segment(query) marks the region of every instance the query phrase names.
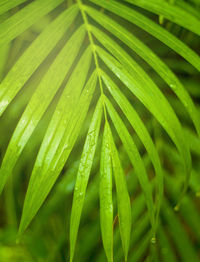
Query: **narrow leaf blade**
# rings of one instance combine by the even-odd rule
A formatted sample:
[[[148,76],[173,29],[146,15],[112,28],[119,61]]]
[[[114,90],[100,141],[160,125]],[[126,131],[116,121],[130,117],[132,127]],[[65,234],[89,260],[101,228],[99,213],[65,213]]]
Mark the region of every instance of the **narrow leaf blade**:
[[[103,101],[99,100],[94,113],[89,129],[84,146],[79,166],[74,192],[72,208],[71,214],[70,225],[70,261],[72,262],[74,255],[75,247],[80,221],[82,211],[88,182],[90,173],[92,167],[94,155],[96,149],[98,138],[101,121],[102,111],[102,102]]]
[[[114,177],[115,177],[115,181],[117,194],[117,202],[119,218],[119,224],[122,243],[125,259],[126,262],[127,260],[128,254],[130,241],[131,227],[131,208],[130,199],[127,188],[125,177],[120,161],[116,147],[114,143],[111,131],[109,130],[109,136],[111,147],[112,161]]]
[[[100,198],[100,220],[102,236],[103,243],[108,262],[112,262],[113,260],[113,214],[112,191],[112,170],[111,151],[109,137],[109,132],[107,122],[105,124],[103,137],[101,153],[100,176],[100,192],[99,190]]]

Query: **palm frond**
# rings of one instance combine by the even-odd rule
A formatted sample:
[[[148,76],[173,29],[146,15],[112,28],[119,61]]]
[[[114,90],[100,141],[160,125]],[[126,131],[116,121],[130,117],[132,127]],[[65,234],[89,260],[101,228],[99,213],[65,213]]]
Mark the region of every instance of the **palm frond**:
[[[24,162],[31,158],[31,153],[37,150],[26,193],[18,235],[21,237],[45,201],[48,208],[54,210],[57,204],[74,190],[71,216],[69,226],[70,262],[88,256],[87,251],[79,256],[75,251],[79,228],[80,236],[85,234],[80,227],[81,215],[84,220],[84,203],[87,207],[85,217],[93,210],[99,196],[100,202],[100,225],[106,258],[101,251],[95,261],[121,261],[125,256],[125,261],[148,261],[143,259],[150,244],[148,259],[152,261],[179,261],[198,261],[198,255],[188,236],[180,219],[174,212],[172,203],[180,207],[180,214],[191,229],[196,239],[200,240],[199,231],[199,213],[190,196],[186,194],[188,187],[197,196],[200,191],[198,175],[191,160],[191,152],[199,157],[200,147],[200,114],[196,102],[200,95],[197,87],[199,83],[200,58],[193,45],[189,46],[186,39],[181,39],[175,30],[182,30],[189,39],[195,39],[198,47],[200,32],[200,17],[197,11],[199,1],[195,0],[187,3],[181,0],[174,1],[154,0],[103,0],[75,1],[53,0],[2,0],[0,4],[0,54],[2,58],[0,62],[0,115],[6,127],[4,116],[12,116],[10,109],[14,108],[16,121],[10,138],[2,128],[7,143],[0,143],[1,148],[6,147],[0,170],[0,192],[2,192],[25,152]],[[184,79],[179,79],[176,70],[196,75],[186,86]],[[91,236],[98,234],[96,220],[91,225]],[[78,148],[83,154],[73,159],[73,152]],[[168,251],[159,253],[156,241]],[[113,227],[115,214],[119,221],[119,228]],[[166,52],[173,51],[175,58],[166,58]],[[174,174],[171,176],[166,160],[172,165]],[[160,49],[157,53],[151,41],[159,45]],[[53,203],[47,197],[54,186],[52,195]],[[148,35],[148,40],[140,39],[142,34]],[[86,236],[85,243],[91,242],[90,236]],[[43,18],[47,19],[43,26],[39,26]],[[44,221],[48,215],[44,210],[43,217]],[[189,122],[190,128],[185,128],[185,122]],[[50,256],[48,261],[54,261],[54,255]],[[63,174],[55,187],[59,174]],[[192,121],[197,134],[191,128]],[[12,197],[12,188],[7,199]],[[155,18],[159,15],[160,25]],[[21,176],[16,172],[16,180]],[[70,156],[73,160],[70,169]],[[191,84],[196,78],[194,88]],[[63,235],[59,242],[62,246]],[[170,246],[173,239],[174,247]],[[169,26],[174,26],[174,32]],[[164,181],[166,190],[164,196]],[[136,193],[136,199],[131,199]],[[118,248],[122,242],[122,249]],[[15,102],[18,106],[15,111]],[[175,186],[176,192],[171,189]]]

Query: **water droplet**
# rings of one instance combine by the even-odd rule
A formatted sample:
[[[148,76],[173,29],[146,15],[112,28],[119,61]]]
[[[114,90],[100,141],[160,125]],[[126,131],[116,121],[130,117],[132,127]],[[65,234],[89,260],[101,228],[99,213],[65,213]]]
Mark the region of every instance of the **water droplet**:
[[[174,209],[177,213],[179,210],[179,205],[177,204],[174,208]]]
[[[109,143],[106,143],[106,148],[110,149],[109,148]]]
[[[155,236],[151,238],[151,242],[152,244],[156,244],[156,237]]]
[[[23,118],[21,121],[21,125],[24,125],[26,122],[27,121]]]
[[[69,147],[69,145],[68,144],[64,145],[64,146],[63,150],[67,150]]]
[[[80,192],[77,197],[78,200],[81,200],[83,197],[83,192]]]
[[[171,83],[170,86],[173,90],[176,90],[177,87],[175,83]]]

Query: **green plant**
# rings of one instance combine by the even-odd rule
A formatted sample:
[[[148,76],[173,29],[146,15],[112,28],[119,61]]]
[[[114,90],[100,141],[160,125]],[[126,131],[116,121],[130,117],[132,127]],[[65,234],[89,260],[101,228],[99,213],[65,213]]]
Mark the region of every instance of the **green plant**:
[[[58,217],[59,223],[54,218],[55,227],[60,226],[60,233],[54,239],[56,243],[54,252],[50,249],[42,260],[54,261],[67,237],[67,229],[63,235],[64,220],[69,222],[70,261],[105,261],[105,257],[94,258],[92,242],[98,235],[98,218],[87,222],[87,227],[92,236],[88,241],[90,252],[83,254],[88,247],[79,247],[80,253],[74,258],[77,237],[85,196],[88,196],[85,219],[98,207],[98,194],[100,201],[100,223],[103,246],[108,261],[113,261],[113,243],[115,248],[114,261],[122,261],[121,249],[116,250],[121,239],[125,261],[179,261],[199,261],[199,255],[197,251],[200,242],[199,207],[195,207],[193,194],[199,194],[199,166],[198,162],[200,151],[200,119],[198,103],[200,94],[198,87],[199,83],[200,59],[198,53],[200,29],[199,1],[133,0],[116,1],[112,0],[65,1],[61,0],[1,0],[0,5],[0,53],[2,58],[0,62],[0,95],[1,133],[4,138],[0,144],[3,157],[0,172],[0,192],[8,181],[5,192],[7,215],[12,225],[17,229],[18,214],[16,201],[12,195],[21,192],[21,198],[25,189],[21,188],[22,173],[32,172],[26,193],[18,235],[19,241],[28,243],[23,234],[44,202],[53,187],[54,189],[43,208],[42,217],[38,218],[39,228],[46,219],[51,219],[48,210],[54,210],[57,204],[62,202],[74,189],[71,215],[63,219],[63,212],[69,213],[71,204],[69,201]],[[197,244],[196,250],[186,233],[187,226],[178,217],[183,216]],[[129,247],[135,250],[128,258]],[[68,258],[68,252],[64,258],[60,255],[60,262]],[[91,178],[87,194],[86,191],[90,174]],[[28,255],[25,261],[35,259]],[[177,210],[181,215],[174,213],[173,206]],[[119,228],[115,226],[118,216]],[[137,195],[137,200],[132,200],[133,195]],[[147,256],[145,250],[150,246]],[[61,173],[61,178],[55,183]],[[42,261],[36,256],[36,261]],[[113,241],[113,227],[115,234]],[[191,164],[191,151],[193,159]]]

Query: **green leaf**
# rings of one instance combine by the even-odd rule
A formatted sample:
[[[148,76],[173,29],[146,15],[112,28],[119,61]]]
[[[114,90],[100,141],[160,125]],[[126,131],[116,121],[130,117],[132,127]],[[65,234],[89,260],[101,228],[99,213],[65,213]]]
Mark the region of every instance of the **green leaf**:
[[[100,189],[99,193],[100,197],[100,220],[102,236],[103,244],[106,254],[108,262],[112,262],[113,260],[113,214],[112,191],[112,171],[111,150],[109,138],[109,128],[107,122],[105,124],[102,144],[101,155],[100,178]]]
[[[0,15],[17,6],[27,1],[28,0],[11,0],[13,1],[7,0],[1,0],[0,5]]]
[[[194,5],[193,7],[188,1],[188,3],[184,1],[180,0],[176,0],[174,4],[177,6],[181,7],[183,9],[189,13],[193,14],[195,16],[199,19],[200,19],[200,15],[197,7],[196,9]]]
[[[157,201],[156,205],[157,209],[157,213],[156,224],[158,217],[159,213],[163,195],[163,175],[161,167],[160,159],[159,158],[158,153],[152,140],[150,135],[142,121],[137,113],[131,105],[127,98],[126,98],[120,90],[109,77],[105,72],[101,71],[102,78],[105,84],[112,95],[129,121],[143,143],[148,153],[154,167],[156,173],[157,189]],[[146,187],[144,185],[143,189],[145,193]]]
[[[38,67],[52,50],[64,34],[71,24],[75,18],[78,12],[77,6],[73,6],[66,10],[47,27],[36,39],[23,54],[17,61],[8,73],[0,85],[0,116],[12,100],[31,76]],[[40,1],[36,1],[32,3],[40,2]]]
[[[0,46],[1,46],[11,41],[23,32],[40,19],[40,18],[48,13],[55,8],[65,0],[36,0],[31,3],[9,18],[4,22],[0,25]]]
[[[157,119],[169,135],[174,142],[178,149],[182,158],[186,176],[184,187],[182,192],[180,198],[184,195],[188,185],[190,175],[191,163],[191,158],[189,149],[188,142],[181,127],[180,123],[169,103],[155,84],[141,68],[128,55],[124,52],[120,54],[120,63],[116,60],[110,55],[101,48],[97,46],[96,49],[99,55],[104,62],[113,72],[130,90],[147,108]]]
[[[28,188],[25,200],[22,216],[19,232],[21,234],[26,228],[42,204],[54,184],[64,165],[73,147],[81,128],[89,107],[96,84],[96,72],[94,72],[88,81],[82,93],[81,92],[84,85],[91,61],[91,54],[90,49],[87,49],[82,56],[78,64],[73,72],[61,97],[50,123],[39,151],[31,177]]]
[[[185,134],[188,138],[191,151],[198,155],[200,155],[200,141],[199,137],[197,137],[193,131],[189,129],[185,128],[184,130]]]
[[[9,44],[7,45],[6,45],[0,49],[0,58],[1,56],[0,65],[0,81],[2,81],[4,74],[4,70],[7,60],[10,50],[10,44]]]
[[[190,115],[191,119],[192,119],[197,131],[197,132],[200,137],[200,122],[199,115],[196,108],[195,108],[194,104],[187,91],[176,76],[164,62],[146,45],[127,30],[111,19],[107,16],[95,10],[90,8],[85,8],[93,19],[104,27],[116,37],[116,36],[140,56],[158,73],[174,92],[181,101]],[[100,30],[93,26],[91,26],[91,30],[100,43],[101,43],[109,50],[113,53],[112,46],[119,51],[123,49],[118,45],[110,38],[104,33]]]
[[[154,22],[143,15],[136,11],[131,8],[125,6],[116,1],[110,0],[109,1],[103,0],[100,1],[96,0],[89,0],[92,2],[112,12],[130,22],[136,25],[149,33],[159,40],[164,43],[184,58],[190,63],[198,70],[200,71],[200,57],[186,45],[176,37],[172,34]],[[87,8],[85,7],[86,11],[88,10],[88,6]]]
[[[132,262],[136,262],[141,261],[141,260],[145,253],[147,253],[147,249],[148,250],[151,237],[152,233],[153,232],[149,231],[144,233],[146,234],[144,236],[143,234],[139,241],[135,247],[135,248],[130,255],[130,261]]]
[[[136,146],[132,138],[127,129],[112,105],[109,100],[105,97],[105,101],[108,112],[118,133],[131,162],[134,168],[139,181],[143,190],[145,197],[149,215],[150,220],[155,234],[155,217],[153,200],[151,184],[150,184],[143,162]]]
[[[139,221],[135,221],[135,226],[134,230],[131,235],[130,246],[134,247],[138,246],[137,245],[138,240],[142,239],[143,235],[144,237],[144,232],[146,232],[149,226],[149,220],[148,215],[139,213],[141,214],[140,215]],[[123,261],[123,255],[121,251],[118,247],[115,253],[116,261]],[[129,260],[132,261],[131,258],[131,253],[129,256]],[[136,250],[133,250],[132,253],[133,253],[137,252],[137,248]],[[134,202],[137,201],[137,199],[135,199]],[[132,210],[134,209],[133,207]],[[115,237],[116,239],[116,234]],[[119,242],[118,245],[119,247]],[[150,242],[150,239],[149,240]]]
[[[5,152],[0,171],[0,192],[2,190],[10,173],[14,172],[13,183],[9,183],[4,193],[4,202],[1,208],[8,231],[10,222],[16,224],[15,219],[25,187],[20,185],[23,176],[30,173],[33,168],[25,199],[19,232],[19,237],[29,225],[45,200],[51,189],[55,186],[54,190],[47,200],[45,208],[31,228],[33,232],[39,232],[43,227],[48,234],[41,237],[41,250],[34,252],[34,259],[31,245],[26,246],[26,241],[19,248],[28,252],[16,252],[27,261],[42,258],[46,261],[65,260],[69,255],[73,262],[78,234],[80,239],[79,251],[76,255],[76,261],[108,261],[120,262],[128,259],[132,262],[141,261],[199,261],[198,244],[200,240],[199,211],[194,198],[200,195],[199,171],[200,141],[193,129],[191,119],[199,136],[200,134],[199,106],[195,107],[190,95],[194,97],[196,105],[200,96],[198,73],[200,69],[200,58],[198,52],[200,30],[200,0],[105,0],[76,0],[0,0],[0,128],[2,136],[0,140],[0,159]],[[178,215],[173,209],[173,205],[179,196],[184,181],[181,199],[189,184],[190,192],[182,200]],[[4,240],[9,237],[3,227],[1,231],[0,260],[6,260]],[[63,230],[63,213],[70,228],[70,237]],[[50,216],[56,211],[56,231],[52,228]],[[63,256],[63,244],[70,241],[70,247]],[[99,251],[100,227],[104,250]],[[114,227],[117,219],[113,219],[113,215],[116,211],[119,218],[119,226]],[[105,122],[102,135],[100,130],[103,113]],[[70,222],[71,195],[75,188]],[[191,169],[190,149],[193,157],[194,164]],[[157,16],[151,13],[158,14],[160,23],[165,19],[163,26],[159,25]],[[157,237],[157,245],[153,245],[154,233]],[[15,252],[11,252],[12,260],[17,260]],[[112,174],[114,175],[115,188],[112,187]],[[77,154],[84,143],[82,155]],[[62,178],[55,184],[57,178],[62,172]],[[163,197],[163,177],[166,191]],[[135,197],[131,204],[129,193]],[[79,229],[81,220],[86,225]],[[29,236],[31,244],[35,234]],[[159,156],[164,164],[162,171]],[[19,196],[15,201],[13,192]]]
[[[83,26],[76,31],[58,55],[43,78],[39,85],[35,91],[24,112],[15,130],[11,139],[1,166],[0,173],[1,180],[0,181],[0,192],[1,192],[6,182],[7,177],[9,176],[27,142],[46,110],[59,88],[76,57],[80,48],[82,43],[85,36],[85,31]],[[46,88],[48,87],[48,93]],[[41,100],[41,96],[43,99]]]
[[[130,200],[127,188],[125,177],[120,161],[116,147],[113,140],[112,134],[110,128],[108,129],[109,133],[109,137],[111,148],[113,171],[115,180],[117,195],[117,201],[119,220],[119,224],[122,243],[123,248],[125,257],[125,261],[127,261],[129,247],[131,230],[131,207]]]
[[[200,29],[200,23],[199,19],[198,19],[187,11],[179,7],[174,4],[161,0],[162,1],[154,0],[125,0],[125,2],[127,2],[137,6],[145,9],[156,14],[161,15],[171,21],[195,33],[200,36],[200,32],[199,27]]]
[[[70,261],[73,261],[75,247],[80,221],[82,211],[88,182],[90,173],[92,166],[98,138],[101,121],[102,111],[102,102],[100,98],[96,107],[89,129],[86,139],[80,162],[77,176],[76,181],[73,200],[70,223]]]

